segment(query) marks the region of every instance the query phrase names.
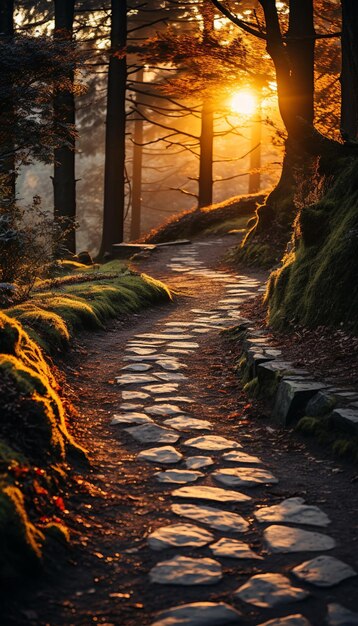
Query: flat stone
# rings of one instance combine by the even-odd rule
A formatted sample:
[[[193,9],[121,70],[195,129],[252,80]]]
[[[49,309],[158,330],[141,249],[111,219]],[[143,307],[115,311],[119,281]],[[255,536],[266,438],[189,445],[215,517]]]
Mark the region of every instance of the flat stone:
[[[158,620],[151,626],[225,626],[228,624],[241,624],[240,615],[236,610],[224,603],[202,602],[195,603],[177,606],[160,613]]]
[[[141,356],[153,355],[157,352],[155,348],[151,348],[133,347],[129,347],[125,348],[125,351],[128,352]]]
[[[192,456],[194,457],[189,457],[185,459],[185,464],[188,469],[199,469],[204,467],[213,465],[214,463],[213,459],[211,457],[203,456]]]
[[[179,488],[171,494],[176,497],[195,499],[209,500],[221,503],[229,502],[232,503],[239,503],[251,501],[251,497],[236,491],[234,491],[203,485],[199,486],[195,486]]]
[[[194,403],[194,401],[192,398],[185,396],[176,396],[168,398],[165,399],[169,402],[179,402],[190,403]],[[183,412],[180,409],[179,408],[179,413]],[[162,401],[162,399],[159,400]]]
[[[170,382],[181,381],[188,379],[187,378],[184,374],[180,373],[172,372],[155,372],[155,374],[156,378],[162,380],[166,382]]]
[[[268,484],[277,484],[278,480],[267,470],[259,468],[249,468],[244,467],[240,468],[223,468],[215,471],[212,475],[215,480],[220,483],[229,486],[252,487]]]
[[[154,424],[145,424],[125,429],[125,431],[129,434],[135,439],[141,443],[161,442],[162,443],[174,443],[179,440],[180,435],[174,431],[158,425],[153,423]]]
[[[330,524],[328,516],[316,506],[306,505],[303,498],[295,497],[284,500],[280,504],[268,507],[262,507],[257,509],[254,514],[257,520],[262,523],[291,523],[318,526],[326,526]]]
[[[177,556],[169,560],[161,562],[154,566],[149,573],[150,581],[153,583],[190,586],[192,585],[215,584],[222,579],[222,572],[221,565],[215,560],[208,558],[192,558],[181,556]]]
[[[265,529],[264,536],[266,543],[270,552],[275,553],[286,553],[328,550],[335,548],[335,543],[334,539],[327,535],[323,534],[285,526],[273,525]]]
[[[250,549],[249,545],[241,541],[229,538],[221,538],[219,541],[211,545],[210,549],[216,557],[222,557],[240,559],[257,559],[262,560],[263,558],[254,552]]]
[[[125,374],[115,378],[116,382],[121,385],[128,385],[135,384],[140,385],[148,383],[158,382],[158,378],[151,375],[143,374]]]
[[[336,408],[331,415],[332,421],[340,427],[347,431],[347,432],[358,433],[358,409],[346,408]]]
[[[176,372],[180,370],[182,368],[187,366],[182,365],[174,361],[166,360],[159,360],[155,362],[157,363],[156,364],[164,369],[164,370],[169,371]]]
[[[151,362],[168,358],[173,358],[166,355],[168,354],[155,352],[154,354],[144,355],[125,355],[124,360],[132,362],[142,362],[147,361]]]
[[[326,392],[319,391],[318,393],[314,395],[308,403],[305,410],[306,415],[309,416],[320,417],[327,414],[331,412],[334,407],[336,403],[335,397]]]
[[[275,403],[272,414],[274,419],[281,425],[286,425],[292,423],[292,421],[300,417],[309,401],[318,391],[324,389],[325,384],[308,380],[303,380],[283,379],[279,384],[276,396]],[[358,413],[357,420],[358,422]]]
[[[136,424],[139,425],[149,423],[154,423],[152,419],[147,416],[143,413],[136,412],[132,412],[128,414],[114,414],[111,421],[111,425],[132,425]]]
[[[148,540],[149,547],[154,550],[160,550],[172,547],[201,547],[206,545],[214,540],[212,533],[195,525],[189,524],[177,524],[175,525],[161,527],[157,529],[149,535]]]
[[[204,435],[198,437],[187,440],[184,445],[204,450],[220,451],[229,448],[240,448],[242,447],[239,443],[232,440],[229,440],[223,437],[214,435]]]
[[[296,577],[305,582],[320,587],[330,587],[338,584],[342,581],[357,575],[356,571],[351,567],[345,563],[334,557],[325,555],[321,555],[313,559],[305,562],[295,567],[292,572]]]
[[[173,504],[171,508],[175,514],[200,522],[209,526],[212,528],[226,532],[245,532],[248,528],[248,522],[238,514],[203,505],[181,504]]]
[[[145,408],[145,412],[150,415],[159,416],[165,416],[163,417],[179,415],[183,413],[182,409],[176,405],[174,405],[167,403],[169,404],[164,404],[152,405]]]
[[[327,622],[329,626],[358,626],[358,613],[354,613],[348,609],[339,604],[335,603],[332,603],[327,606],[328,617],[327,615]]]
[[[258,365],[257,370],[258,381],[261,387],[271,388],[273,385],[278,386],[279,381],[281,380],[283,376],[300,376],[304,377],[309,375],[307,370],[296,368],[291,363],[283,361],[274,360],[269,362]]]
[[[167,322],[163,325],[166,326],[170,326],[168,327],[174,326],[187,327],[191,326],[192,323],[190,322],[186,322],[178,321],[180,322],[173,321],[175,322]]]
[[[176,417],[165,420],[164,423],[167,426],[181,431],[194,430],[211,430],[213,426],[210,422],[190,417],[185,415],[181,415]]]
[[[166,384],[148,385],[143,388],[153,394],[165,394],[174,393],[176,392],[178,388],[178,384],[176,383],[172,383],[170,384]]]
[[[167,345],[172,348],[189,349],[194,349],[199,347],[199,344],[196,342],[176,341],[178,342],[172,342]]]
[[[122,368],[122,371],[140,372],[144,372],[150,370],[152,367],[152,365],[143,363],[132,363]]]
[[[139,391],[126,391],[124,390],[120,393],[122,393],[122,399],[126,400],[139,399],[143,400],[148,398],[150,397],[148,393],[143,392]]]
[[[292,615],[280,618],[275,618],[259,625],[260,626],[311,626],[310,622],[306,618],[300,614]]]
[[[276,606],[299,601],[309,596],[309,593],[302,589],[292,586],[288,578],[280,574],[272,573],[267,573],[263,574],[258,574],[252,577],[243,585],[237,589],[234,596],[247,603],[262,608],[272,608]]]
[[[139,411],[137,410],[143,409],[143,405],[142,404],[128,403],[123,403],[120,407],[120,409],[126,412]]]
[[[163,446],[161,447],[153,448],[141,451],[137,456],[138,459],[143,459],[154,463],[165,464],[173,464],[179,462],[184,456],[179,452],[172,446]]]
[[[249,455],[243,452],[239,451],[229,451],[231,452],[224,453],[221,460],[242,464],[260,464],[263,462],[258,457]]]
[[[155,473],[156,479],[158,482],[167,483],[186,484],[184,483],[195,482],[199,478],[203,476],[202,472],[191,470],[174,470],[174,469]]]

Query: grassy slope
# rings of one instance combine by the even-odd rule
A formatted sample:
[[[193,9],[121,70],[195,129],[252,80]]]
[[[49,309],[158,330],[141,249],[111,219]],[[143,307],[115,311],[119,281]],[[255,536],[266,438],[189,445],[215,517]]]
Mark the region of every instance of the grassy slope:
[[[71,269],[76,273],[53,281],[40,283],[29,301],[0,313],[0,401],[1,405],[0,428],[0,579],[12,579],[39,566],[49,541],[67,537],[67,532],[61,521],[61,513],[64,507],[63,499],[58,494],[65,479],[68,463],[76,459],[85,459],[85,453],[73,440],[67,429],[67,415],[59,391],[59,386],[44,356],[44,351],[51,353],[68,346],[74,333],[80,329],[103,327],[105,321],[122,313],[138,310],[152,303],[171,299],[166,286],[146,276],[130,273],[117,263],[110,263],[96,271],[77,266]]]
[[[271,275],[267,296],[270,323],[277,327],[283,327],[291,321],[297,321],[308,326],[326,325],[338,327],[342,326],[354,333],[358,333],[358,168],[356,160],[346,158],[335,164],[338,173],[327,192],[317,204],[304,207],[296,220],[292,250],[284,257],[281,267]]]
[[[152,231],[144,238],[145,242],[158,243],[184,238],[188,238],[201,234],[221,234],[232,229],[236,229],[245,227],[248,218],[254,215],[257,205],[262,202],[264,198],[264,194],[255,194],[251,195],[234,197],[223,202],[199,209],[193,209],[174,216],[157,229]]]

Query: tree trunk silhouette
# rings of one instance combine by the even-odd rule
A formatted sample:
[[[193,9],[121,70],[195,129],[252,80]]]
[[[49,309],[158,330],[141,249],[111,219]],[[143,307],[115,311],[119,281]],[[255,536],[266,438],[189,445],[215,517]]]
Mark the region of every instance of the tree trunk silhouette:
[[[208,99],[202,104],[201,119],[200,152],[199,177],[198,208],[212,204],[213,198],[213,146],[214,134],[213,121],[214,119],[212,102]]]
[[[261,182],[261,152],[262,130],[262,96],[261,89],[256,93],[258,94],[257,103],[257,111],[252,121],[251,136],[250,170],[248,190],[249,194],[260,192]]]
[[[13,86],[10,82],[2,80],[0,76],[0,155],[1,199],[5,208],[9,208],[14,204],[16,195],[16,180],[15,139],[14,134],[15,120],[15,116],[13,94]],[[1,0],[0,7],[0,38],[2,42],[8,42],[12,40],[14,36],[14,0]]]
[[[356,0],[341,0],[342,10],[342,61],[341,84],[341,132],[343,140],[358,140],[358,5]]]
[[[126,50],[127,28],[127,3],[122,0],[111,0],[111,47],[108,74],[107,102],[104,195],[103,234],[99,256],[102,257],[106,253],[112,254],[112,244],[123,242],[124,228],[125,196],[125,140],[126,118],[126,85],[127,73]]]
[[[76,242],[75,229],[76,209],[75,144],[74,128],[75,124],[75,102],[73,90],[74,78],[74,72],[72,71],[68,74],[69,89],[60,89],[56,91],[54,101],[54,112],[56,124],[60,126],[64,125],[73,127],[73,131],[65,144],[56,148],[54,152],[54,174],[53,178],[54,200],[54,210],[55,220],[61,220],[61,226],[67,230],[67,234],[63,243],[65,248],[72,253],[76,253]],[[75,0],[55,0],[55,21],[54,38],[60,41],[71,42],[73,38],[74,6]]]

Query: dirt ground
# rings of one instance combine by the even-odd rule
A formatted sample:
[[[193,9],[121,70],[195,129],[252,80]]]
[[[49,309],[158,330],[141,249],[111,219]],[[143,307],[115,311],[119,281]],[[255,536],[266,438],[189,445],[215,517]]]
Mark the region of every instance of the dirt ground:
[[[5,626],[84,626],[95,624],[110,626],[149,626],[158,610],[184,602],[224,600],[242,611],[244,624],[259,624],[273,617],[302,612],[316,626],[324,623],[324,606],[327,601],[339,602],[351,609],[358,609],[358,586],[355,578],[328,590],[319,589],[303,603],[292,604],[289,609],[263,611],[233,599],[230,594],[253,574],[265,571],[284,573],[311,555],[266,554],[262,539],[263,529],[243,507],[242,512],[251,525],[245,541],[265,556],[265,561],[222,560],[224,575],[222,582],[212,586],[184,587],[149,584],[148,573],[159,557],[147,546],[146,537],[151,530],[168,522],[179,521],[170,510],[172,500],[168,486],[153,481],[153,464],[138,462],[136,455],[142,447],[121,431],[110,425],[111,416],[120,410],[121,395],[115,380],[123,363],[123,350],[128,340],[136,333],[156,332],[163,323],[186,319],[193,307],[212,308],[223,293],[224,285],[207,279],[167,271],[165,265],[174,250],[166,248],[139,262],[140,269],[167,282],[181,294],[173,304],[154,308],[112,323],[106,331],[82,335],[70,359],[63,362],[69,393],[80,414],[72,429],[75,436],[89,452],[92,466],[89,471],[76,474],[65,495],[67,511],[65,518],[71,532],[73,544],[40,579],[30,580],[22,587],[3,592],[1,624]],[[279,480],[278,484],[268,488],[255,488],[255,504],[276,503],[287,497],[302,496],[309,503],[319,505],[333,521],[327,532],[337,541],[337,547],[329,553],[358,568],[358,471],[347,463],[336,460],[326,451],[291,431],[279,429],[271,422],[262,405],[250,402],[243,392],[234,368],[238,352],[223,335],[217,332],[199,336],[200,348],[184,358],[189,377],[183,392],[194,400],[189,410],[193,417],[211,420],[215,425],[215,433],[239,440],[249,454],[258,455]],[[219,262],[226,248],[234,242],[229,236],[211,246],[202,246],[200,254],[205,266],[230,271]],[[244,271],[246,275],[264,280],[264,275]],[[195,556],[195,550],[185,548],[182,554]],[[209,548],[203,548],[200,555],[212,556]],[[165,550],[159,555],[164,559],[174,551]],[[238,506],[228,505],[227,510],[238,511]]]

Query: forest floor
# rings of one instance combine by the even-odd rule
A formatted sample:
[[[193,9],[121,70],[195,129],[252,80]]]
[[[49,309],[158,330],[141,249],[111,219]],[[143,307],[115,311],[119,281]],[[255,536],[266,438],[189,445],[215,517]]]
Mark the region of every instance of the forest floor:
[[[290,573],[293,567],[322,555],[334,556],[358,571],[358,470],[296,433],[274,426],[261,403],[248,401],[234,368],[238,350],[219,329],[234,325],[237,307],[220,300],[241,298],[244,305],[266,279],[263,274],[243,270],[236,274],[220,262],[225,250],[236,241],[231,236],[160,250],[138,265],[140,269],[162,280],[181,294],[172,305],[159,306],[110,324],[108,331],[82,335],[70,361],[60,364],[66,375],[68,393],[80,413],[73,430],[78,441],[88,450],[92,465],[90,472],[76,475],[68,487],[66,520],[72,535],[73,545],[40,580],[29,580],[26,586],[3,594],[1,624],[8,626],[84,626],[95,624],[110,626],[189,625],[214,626],[230,623],[258,626],[273,618],[300,614],[308,620],[273,622],[277,624],[313,625],[358,623],[334,618],[336,603],[352,610],[358,609],[358,583],[355,577],[325,588],[307,583]],[[260,506],[272,506],[290,498],[303,498],[307,504],[319,507],[320,525],[303,525],[301,516],[282,525],[277,517],[272,523],[277,529],[263,537],[268,524],[258,522],[253,513]],[[181,431],[166,423],[167,431],[155,432],[151,442],[141,443],[125,430],[125,424],[110,425],[114,414],[128,416],[144,412],[160,425],[171,416],[153,415],[152,406],[173,405],[173,416],[184,415]],[[146,541],[149,534],[160,527],[193,524],[204,545],[153,550]],[[241,613],[241,617],[220,605],[221,616],[210,615],[188,621],[158,620],[157,612],[192,602],[224,602]],[[240,499],[239,491],[249,497],[240,502],[226,502],[223,490],[216,500],[171,495],[176,488],[202,485],[223,489]],[[156,476],[156,471],[186,470],[187,459],[196,456],[211,458],[213,464],[200,468],[201,476],[177,474],[174,480],[198,479],[189,485],[158,482],[158,478],[174,479],[168,475]],[[175,563],[172,574],[178,584],[180,575],[188,585],[150,582],[149,571],[156,578],[164,573],[157,564],[179,555],[196,559],[214,559],[215,563],[194,561]],[[162,446],[173,446],[183,457],[173,466],[137,458],[138,452]],[[241,480],[228,487],[219,476],[223,467],[241,471]],[[209,521],[182,515],[200,515],[206,505],[223,515],[210,526]],[[241,542],[224,544],[227,556],[215,555],[208,545],[225,537]],[[225,452],[232,450],[260,458],[224,460]],[[147,372],[131,372],[122,368],[132,364],[151,365]],[[268,471],[256,487],[249,486],[258,468]],[[130,373],[138,377],[138,382],[116,382],[116,378]],[[203,437],[199,448],[186,445],[188,438]],[[152,372],[165,377],[146,381],[141,376],[152,376]],[[174,541],[183,541],[183,527],[174,536]],[[249,589],[236,595],[236,590],[249,581]],[[289,551],[292,530],[297,551]],[[196,574],[203,584],[195,584],[192,574],[199,568]],[[328,563],[329,576],[335,571],[335,563]],[[327,531],[322,512],[331,520]],[[191,418],[211,422],[205,424],[190,422]],[[260,581],[250,577],[270,573]],[[245,558],[233,558],[235,549]],[[242,291],[242,295],[230,295],[229,291]],[[214,536],[202,539],[203,531]],[[140,395],[130,399],[127,391]],[[137,404],[136,410],[122,405]],[[153,441],[164,436],[168,442]]]

